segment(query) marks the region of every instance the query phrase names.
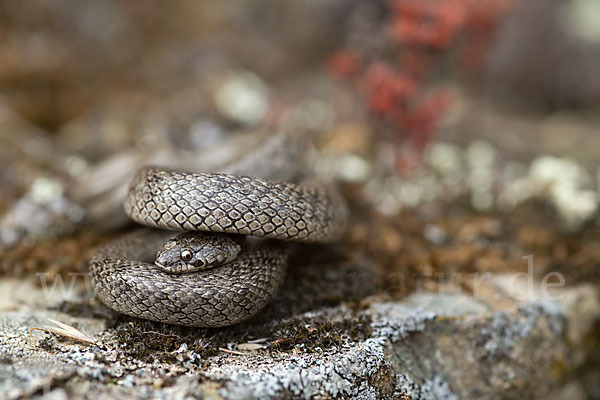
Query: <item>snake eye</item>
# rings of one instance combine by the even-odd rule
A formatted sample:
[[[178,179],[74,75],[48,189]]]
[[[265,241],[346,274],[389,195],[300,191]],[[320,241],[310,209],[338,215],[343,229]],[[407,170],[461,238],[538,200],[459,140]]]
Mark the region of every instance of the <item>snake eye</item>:
[[[187,262],[191,260],[193,256],[192,252],[188,249],[186,249],[181,251],[180,256],[183,261]]]

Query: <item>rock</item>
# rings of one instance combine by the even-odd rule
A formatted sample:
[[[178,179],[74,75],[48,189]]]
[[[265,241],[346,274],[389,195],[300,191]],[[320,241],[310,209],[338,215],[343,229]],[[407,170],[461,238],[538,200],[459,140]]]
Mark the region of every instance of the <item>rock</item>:
[[[464,293],[418,293],[399,301],[374,301],[363,311],[355,311],[343,305],[241,327],[216,330],[185,329],[134,320],[117,322],[116,328],[105,330],[105,318],[90,316],[85,305],[90,301],[83,284],[73,284],[77,295],[70,300],[85,308],[67,308],[56,291],[53,296],[26,280],[4,288],[7,298],[27,287],[29,297],[5,303],[0,321],[0,398],[11,398],[44,395],[54,398],[78,397],[183,398],[188,396],[219,399],[334,398],[378,399],[385,398],[435,399],[514,398],[559,398],[567,393],[573,400],[586,396],[585,378],[573,373],[588,361],[585,337],[598,319],[598,300],[593,289],[584,285],[562,290],[561,300],[553,301],[533,297],[502,310],[496,310],[494,305]],[[95,346],[60,340],[45,333],[31,332],[30,328],[44,326],[48,317],[79,328],[98,339]],[[253,339],[248,336],[259,326],[266,337]],[[161,350],[154,353],[150,343],[155,340],[164,340]],[[134,334],[145,336],[148,340],[135,340]],[[210,342],[218,336],[223,344]],[[494,283],[502,288],[502,279]]]

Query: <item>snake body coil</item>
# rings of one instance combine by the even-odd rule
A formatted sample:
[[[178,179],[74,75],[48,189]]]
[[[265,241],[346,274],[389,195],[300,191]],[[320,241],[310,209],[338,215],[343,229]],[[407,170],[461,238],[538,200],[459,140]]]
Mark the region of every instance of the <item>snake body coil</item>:
[[[95,293],[102,302],[119,312],[138,317],[166,323],[202,327],[216,327],[234,324],[250,317],[267,304],[283,282],[287,257],[283,240],[311,242],[325,242],[337,240],[345,228],[346,208],[338,194],[330,188],[320,185],[298,185],[242,176],[219,174],[198,174],[170,171],[148,167],[140,170],[132,182],[125,204],[125,211],[133,220],[148,226],[171,230],[222,232],[274,239],[246,245],[234,261],[211,269],[185,274],[173,274],[165,272],[152,263],[152,256],[164,241],[174,235],[165,230],[147,229],[128,235],[100,249],[90,262],[90,269]]]

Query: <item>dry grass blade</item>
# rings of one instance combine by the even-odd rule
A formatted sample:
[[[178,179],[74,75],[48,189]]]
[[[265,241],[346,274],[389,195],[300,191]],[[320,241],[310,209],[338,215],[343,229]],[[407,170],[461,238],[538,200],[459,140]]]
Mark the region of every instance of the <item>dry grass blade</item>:
[[[88,344],[94,345],[96,344],[93,338],[81,331],[71,326],[55,320],[48,318],[49,321],[56,325],[55,327],[41,328],[30,328],[30,334],[32,330],[37,330],[49,333],[51,333],[66,337],[76,341],[82,342]]]
[[[255,343],[241,343],[236,346],[238,350],[243,351],[253,351],[263,349],[267,347],[266,345]]]
[[[225,353],[236,355],[245,355],[245,353],[238,351],[231,350],[223,348],[219,348],[219,350]]]

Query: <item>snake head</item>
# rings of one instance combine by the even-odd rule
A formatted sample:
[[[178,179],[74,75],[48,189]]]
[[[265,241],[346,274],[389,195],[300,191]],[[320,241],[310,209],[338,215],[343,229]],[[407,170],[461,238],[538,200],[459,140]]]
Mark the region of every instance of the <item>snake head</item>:
[[[196,271],[210,268],[224,264],[233,261],[241,250],[241,245],[244,238],[226,234],[197,232],[187,232],[181,234],[166,242],[163,247],[158,253],[156,257],[155,264],[166,272],[171,273],[183,273]]]

